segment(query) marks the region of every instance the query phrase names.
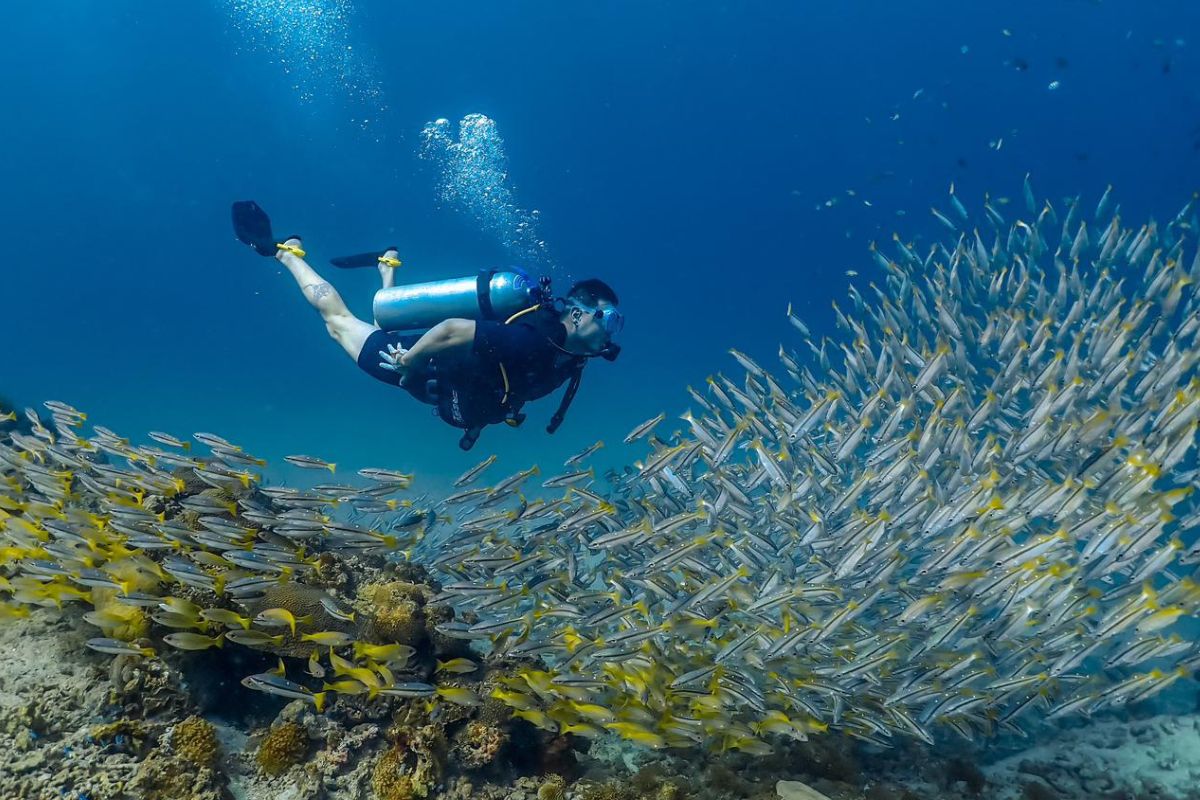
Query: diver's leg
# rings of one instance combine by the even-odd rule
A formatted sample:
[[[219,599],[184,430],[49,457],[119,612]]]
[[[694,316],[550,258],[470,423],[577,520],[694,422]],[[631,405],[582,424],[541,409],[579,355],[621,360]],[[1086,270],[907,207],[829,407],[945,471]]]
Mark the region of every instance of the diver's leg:
[[[290,272],[307,300],[321,315],[332,338],[337,341],[351,358],[357,360],[367,338],[378,328],[359,319],[350,312],[338,292],[302,259],[294,253],[282,248],[277,251],[276,257]],[[290,239],[285,243],[300,247],[299,239]]]
[[[388,262],[393,261],[398,261],[398,252],[394,249],[389,249],[383,254],[378,267],[381,278],[382,288],[386,289],[394,286],[394,267]],[[375,324],[378,328],[378,320],[376,319]]]

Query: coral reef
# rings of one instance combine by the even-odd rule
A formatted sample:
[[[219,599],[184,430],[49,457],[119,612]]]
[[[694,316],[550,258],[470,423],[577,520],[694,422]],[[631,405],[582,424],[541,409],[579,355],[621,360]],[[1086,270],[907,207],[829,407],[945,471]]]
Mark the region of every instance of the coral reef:
[[[124,715],[136,718],[149,719],[161,716],[186,716],[190,711],[190,697],[179,672],[165,661],[144,659],[130,656],[116,656],[108,665],[109,704],[120,707]]]
[[[381,642],[394,642],[417,647],[421,646],[426,634],[426,622],[424,608],[428,598],[420,585],[400,580],[363,585],[360,589],[356,606],[371,620],[363,633],[370,639]]]
[[[540,760],[526,778],[514,774],[506,745],[488,768],[467,770],[457,749],[460,738],[490,741],[494,725],[544,754],[558,747],[567,737],[551,737],[521,721],[515,732],[506,714],[480,715],[486,706],[470,710],[469,716],[432,720],[426,703],[411,700],[397,712],[378,702],[369,711],[388,722],[350,721],[364,710],[348,705],[317,715],[305,701],[290,702],[275,715],[272,728],[292,731],[292,742],[305,745],[304,767],[269,776],[257,764],[257,749],[244,743],[247,735],[196,716],[177,700],[160,706],[158,716],[126,715],[111,699],[103,657],[80,647],[80,619],[38,609],[30,617],[0,625],[0,646],[9,658],[0,665],[0,797],[27,800],[51,798],[228,800],[229,796],[251,800],[700,800],[770,800],[778,780],[797,780],[833,800],[1087,800],[1146,797],[1164,800],[1188,799],[1192,784],[1189,773],[1200,772],[1200,716],[1149,716],[1134,721],[1113,718],[1048,730],[1041,744],[1025,745],[991,765],[979,759],[996,745],[961,745],[933,750],[916,745],[879,752],[842,737],[778,748],[777,755],[754,759],[733,753],[705,758],[702,771],[692,753],[659,752],[630,772],[619,749],[596,748],[580,765],[584,772],[576,784],[568,776],[541,771]],[[137,672],[142,685],[178,697],[174,670],[132,666],[132,658],[117,671],[126,676]],[[197,765],[210,751],[214,759],[206,766]]]
[[[537,794],[537,800],[565,800],[565,779],[560,775],[552,775],[538,787]]]
[[[1182,373],[1165,368],[1180,352],[1133,348],[1131,367],[1098,369],[1143,335],[1154,302],[1174,309],[1200,271],[1182,272],[1179,216],[1164,238],[1147,232],[1132,267],[1160,241],[1170,249],[1153,288],[1127,298],[1117,287],[1085,293],[1083,283],[1108,274],[1059,270],[1063,299],[1051,301],[1035,224],[996,238],[991,257],[981,238],[942,251],[963,270],[932,269],[897,238],[903,266],[880,255],[901,304],[872,305],[885,346],[856,345],[877,367],[816,380],[807,367],[788,367],[806,391],[787,392],[745,356],[746,384],[712,380],[720,404],[689,437],[661,439],[656,470],[630,469],[601,500],[601,485],[531,502],[517,488],[536,468],[479,490],[468,518],[416,530],[417,520],[446,520],[441,502],[410,517],[380,469],[359,471],[375,485],[270,486],[245,468],[261,461],[213,434],[196,434],[212,453],[201,458],[163,433],[150,436],[177,451],[135,445],[98,425],[88,439],[70,430],[82,424],[58,403],[53,433],[27,414],[29,434],[0,440],[0,653],[0,797],[291,800],[823,800],[1185,797],[1200,774],[1200,722],[1195,715],[1131,720],[1129,710],[1182,685],[1198,654],[1170,627],[1200,607],[1192,578],[1160,581],[1154,573],[1200,558],[1174,541],[1142,563],[1167,524],[1162,518],[1193,488],[1194,469],[1169,493],[1152,488],[1168,452],[1173,468],[1191,451],[1200,415],[1198,305],[1188,290]],[[1068,489],[1105,526],[1136,510],[1147,534],[1129,561],[1108,541],[1103,559],[1084,562],[1064,533],[1031,539]],[[1030,372],[1085,316],[1050,332],[1067,299],[1084,314],[1100,299],[1113,306],[1110,319],[1085,317],[1070,385],[1058,389],[1059,359]],[[862,388],[894,377],[906,398],[886,389],[888,448],[872,456],[904,468],[905,489],[858,457],[881,410]],[[971,425],[940,415],[961,414],[995,366],[999,346],[1007,378],[1031,372],[982,409],[970,446],[980,460],[957,458]],[[1103,386],[1135,376],[1136,411],[1122,406],[1120,391],[1086,418]],[[1010,734],[1021,710],[1036,740],[995,763]],[[1112,425],[1146,440],[1146,454],[1116,443],[1093,454]],[[1001,315],[962,314],[992,295],[1018,295]],[[1109,633],[1122,633],[1133,652],[1091,649]],[[949,304],[899,325],[890,317],[948,298]],[[1188,540],[1200,509],[1188,503],[1177,518]],[[1040,338],[1036,358],[1011,360],[1029,334]],[[1170,656],[1180,670],[1128,671]],[[1054,612],[1096,600],[1083,621]],[[962,318],[961,355],[942,339]],[[1071,259],[1096,249],[1080,228]],[[433,564],[442,585],[399,555]],[[1073,504],[1053,526],[1084,523]],[[1087,586],[1086,580],[1122,577],[1109,591]],[[626,527],[649,546],[622,549]],[[1088,657],[1106,666],[1080,684]],[[1102,474],[1116,500],[1097,504]],[[1144,237],[1114,222],[1106,236]],[[957,539],[953,529],[975,521],[982,527]],[[916,515],[893,521],[892,506],[906,506]],[[998,584],[986,567],[1007,562]],[[918,556],[935,560],[926,581]],[[1081,349],[1094,330],[1103,347]],[[1069,407],[1065,426],[1046,423]],[[1011,542],[1009,525],[1031,528]],[[1087,720],[1059,721],[1080,708]],[[878,495],[859,494],[878,477]]]
[[[410,706],[407,710],[398,714],[392,726],[386,731],[385,737],[392,744],[382,755],[375,767],[372,782],[378,795],[389,800],[405,800],[406,796],[425,798],[431,796],[442,781],[445,774],[448,747],[443,727],[435,723],[417,724],[421,717],[415,706]]]
[[[309,748],[308,734],[304,726],[295,721],[286,721],[270,728],[261,741],[256,752],[255,759],[259,767],[268,775],[279,775],[299,763],[303,759]]]
[[[508,732],[503,728],[476,720],[467,723],[455,736],[452,743],[451,752],[454,761],[466,769],[478,769],[493,763],[508,740]]]
[[[379,800],[412,800],[417,797],[426,797],[426,793],[418,793],[413,776],[407,769],[404,749],[398,746],[394,746],[385,752],[377,761],[372,774],[372,787],[375,797]]]
[[[208,767],[216,760],[218,752],[218,744],[214,725],[199,716],[191,716],[176,724],[171,733],[170,742],[172,748],[181,758],[198,766]]]
[[[160,749],[153,752],[139,763],[133,776],[126,786],[126,793],[141,800],[225,800],[228,796],[219,784],[213,771],[206,767],[199,767],[191,761]]]

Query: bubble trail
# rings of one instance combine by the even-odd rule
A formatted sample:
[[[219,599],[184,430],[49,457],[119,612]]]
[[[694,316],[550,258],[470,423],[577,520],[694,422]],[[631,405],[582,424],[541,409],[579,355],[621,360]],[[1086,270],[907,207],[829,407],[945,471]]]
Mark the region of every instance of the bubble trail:
[[[234,26],[253,50],[272,55],[293,82],[292,87],[303,102],[309,103],[337,92],[355,102],[373,104],[378,112],[383,110],[383,92],[376,74],[374,59],[364,48],[355,46],[351,38],[351,25],[355,10],[351,0],[225,0]]]
[[[437,196],[439,201],[468,215],[488,234],[497,238],[509,254],[531,268],[551,269],[554,265],[545,242],[538,233],[539,210],[526,210],[519,206],[510,178],[504,144],[495,121],[478,113],[465,116],[459,123],[457,141],[453,136],[451,122],[444,118],[427,123],[422,132],[421,157],[435,165],[438,170]]]

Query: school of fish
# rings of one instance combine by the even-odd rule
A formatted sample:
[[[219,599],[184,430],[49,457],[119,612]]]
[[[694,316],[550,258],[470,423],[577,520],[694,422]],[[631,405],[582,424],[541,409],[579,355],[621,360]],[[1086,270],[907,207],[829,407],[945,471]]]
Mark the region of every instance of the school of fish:
[[[912,736],[931,743],[948,732],[971,737],[1148,700],[1200,667],[1200,644],[1184,632],[1199,606],[1195,439],[1200,419],[1200,253],[1184,253],[1197,228],[1195,197],[1167,223],[1125,228],[1107,190],[1094,210],[1078,199],[1038,204],[1026,178],[1023,219],[1005,219],[1006,202],[986,198],[976,222],[952,188],[949,213],[933,212],[951,236],[921,253],[900,239],[871,249],[882,278],[835,312],[841,335],[817,341],[789,306],[799,347],[780,347],[781,377],[735,350],[742,378],[714,375],[670,434],[660,413],[629,433],[625,443],[650,444],[644,459],[600,478],[582,463],[603,445],[591,445],[537,487],[538,466],[478,487],[494,456],[460,477],[458,493],[428,505],[395,499],[413,476],[390,470],[362,470],[369,486],[326,485],[303,491],[262,485],[245,450],[209,433],[195,435],[212,453],[194,456],[185,441],[153,432],[157,446],[138,446],[99,426],[89,439],[75,432],[84,415],[61,403],[47,403],[56,425],[0,435],[0,617],[27,607],[89,600],[97,589],[125,603],[153,606],[169,647],[213,647],[221,636],[254,648],[297,621],[280,608],[245,618],[227,607],[274,581],[305,581],[317,552],[393,552],[429,567],[456,616],[437,630],[473,643],[481,662],[515,664],[489,694],[538,727],[581,736],[619,735],[642,745],[770,752],[773,740],[835,730],[882,746]],[[327,631],[313,633],[340,679],[316,689],[276,672],[247,677],[246,686],[323,705],[341,690],[480,703],[467,689],[392,678],[408,654]],[[182,492],[181,468],[213,487],[178,501],[199,520],[189,526],[147,504]],[[151,657],[153,648],[111,637],[102,623],[94,650]],[[170,598],[176,583],[211,594],[213,610]],[[460,658],[437,671],[460,680],[479,666]],[[298,468],[334,469],[317,457],[289,456]]]

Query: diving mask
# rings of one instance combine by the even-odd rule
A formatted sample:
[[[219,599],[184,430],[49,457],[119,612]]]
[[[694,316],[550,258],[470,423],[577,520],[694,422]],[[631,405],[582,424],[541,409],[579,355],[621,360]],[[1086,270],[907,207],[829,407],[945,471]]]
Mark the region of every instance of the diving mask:
[[[611,339],[623,330],[624,318],[620,310],[614,307],[604,308],[591,307],[583,304],[575,303],[575,307],[586,313],[594,315],[596,321],[604,331],[607,337]]]

